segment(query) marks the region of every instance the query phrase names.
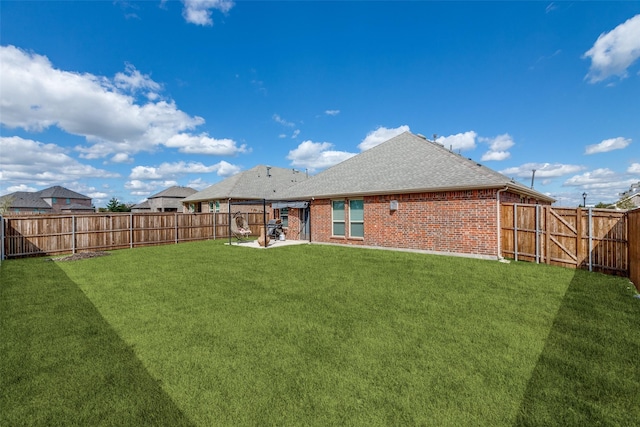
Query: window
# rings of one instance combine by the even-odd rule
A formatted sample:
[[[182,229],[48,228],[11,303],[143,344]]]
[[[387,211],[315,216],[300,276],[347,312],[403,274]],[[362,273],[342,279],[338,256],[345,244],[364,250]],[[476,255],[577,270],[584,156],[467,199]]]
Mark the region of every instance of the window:
[[[218,201],[210,201],[209,204],[209,212],[216,212],[216,213],[220,212],[220,202]]]
[[[340,200],[333,200],[332,203],[332,235],[337,236],[345,236],[345,202]]]
[[[66,198],[65,203],[65,204],[69,205],[71,203],[69,198]]]
[[[349,233],[350,237],[364,237],[364,201],[361,199],[354,200],[349,200]]]
[[[57,203],[57,199],[58,198],[54,197],[52,199],[52,204],[56,204]]]
[[[281,223],[283,227],[288,227],[288,209],[290,208],[281,208],[280,211],[280,215]]]

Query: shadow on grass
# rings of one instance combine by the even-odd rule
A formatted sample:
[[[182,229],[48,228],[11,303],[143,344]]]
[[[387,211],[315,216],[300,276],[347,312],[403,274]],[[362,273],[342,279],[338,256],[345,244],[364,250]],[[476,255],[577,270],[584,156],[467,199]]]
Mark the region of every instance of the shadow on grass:
[[[82,292],[54,262],[45,262],[42,258],[3,262],[0,271],[0,408],[0,425],[151,425],[188,426],[193,425],[163,390],[160,383],[150,376],[132,350],[116,333]]]
[[[637,368],[637,356],[640,352],[640,329],[637,324],[640,317],[640,300],[632,297],[634,293],[632,285],[621,278],[578,270],[568,288],[540,357],[527,386],[516,424],[522,426],[635,425],[640,417],[640,406],[637,399],[640,394],[640,372]]]

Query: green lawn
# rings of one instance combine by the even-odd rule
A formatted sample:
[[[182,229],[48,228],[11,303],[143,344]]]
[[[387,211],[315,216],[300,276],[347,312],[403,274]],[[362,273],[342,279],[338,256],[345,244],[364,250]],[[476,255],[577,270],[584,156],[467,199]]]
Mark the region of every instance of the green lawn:
[[[4,261],[0,270],[0,425],[169,425],[211,426],[272,425],[488,425],[633,425],[640,417],[640,301],[628,279],[527,263],[509,263],[386,251],[316,245],[294,246],[257,250],[212,241],[115,251],[104,257],[68,262],[50,262],[40,258]]]

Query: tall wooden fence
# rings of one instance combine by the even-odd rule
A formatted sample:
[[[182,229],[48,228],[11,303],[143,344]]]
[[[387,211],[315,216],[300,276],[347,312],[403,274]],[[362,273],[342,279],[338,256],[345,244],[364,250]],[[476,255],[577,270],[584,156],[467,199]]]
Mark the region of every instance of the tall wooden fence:
[[[559,208],[548,206],[516,204],[502,204],[501,209],[501,249],[503,257],[522,260],[557,265],[565,267],[587,269],[615,275],[630,276],[630,270],[638,267],[638,235],[637,231],[639,215],[603,209],[586,208]],[[630,226],[631,221],[636,225]],[[640,283],[635,281],[637,287]]]
[[[39,215],[9,216],[2,218],[2,258],[7,258],[116,249],[204,240],[229,237],[229,213],[201,213],[187,214],[175,213],[109,213],[78,215]],[[263,213],[242,213],[247,220],[252,231],[257,235],[260,226],[264,221]]]
[[[635,284],[636,288],[640,291],[640,208],[628,212],[628,239],[630,263],[629,276],[630,280]]]

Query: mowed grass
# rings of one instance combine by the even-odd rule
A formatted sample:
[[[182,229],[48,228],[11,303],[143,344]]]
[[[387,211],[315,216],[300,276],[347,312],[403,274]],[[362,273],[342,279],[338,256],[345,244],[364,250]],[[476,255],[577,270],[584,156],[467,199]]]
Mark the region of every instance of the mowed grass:
[[[110,256],[70,262],[47,262],[42,259],[5,260],[0,271],[0,376],[0,425],[453,425],[633,425],[640,417],[640,374],[636,364],[640,348],[640,302],[627,279],[527,263],[508,263],[398,252],[312,245],[256,250],[209,241],[111,252]]]

